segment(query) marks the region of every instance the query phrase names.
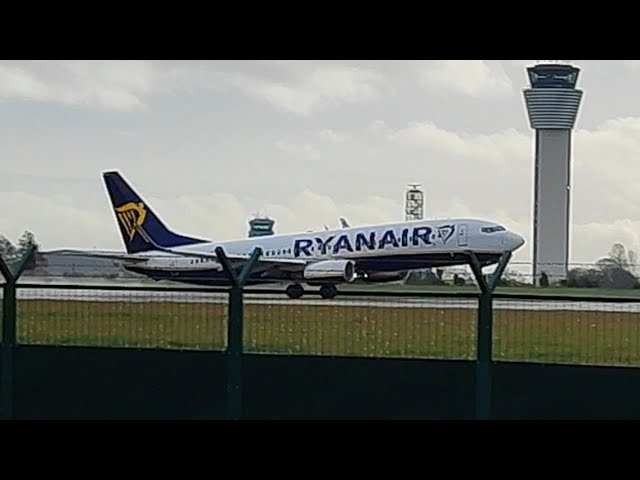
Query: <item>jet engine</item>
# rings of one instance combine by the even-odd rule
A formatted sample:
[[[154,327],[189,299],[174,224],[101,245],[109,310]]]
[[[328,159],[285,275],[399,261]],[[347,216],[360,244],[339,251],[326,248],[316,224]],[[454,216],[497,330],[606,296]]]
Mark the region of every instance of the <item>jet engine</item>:
[[[357,276],[354,263],[348,260],[324,260],[308,265],[304,270],[303,277],[304,275],[305,280],[321,280],[342,281],[351,282],[355,280]]]

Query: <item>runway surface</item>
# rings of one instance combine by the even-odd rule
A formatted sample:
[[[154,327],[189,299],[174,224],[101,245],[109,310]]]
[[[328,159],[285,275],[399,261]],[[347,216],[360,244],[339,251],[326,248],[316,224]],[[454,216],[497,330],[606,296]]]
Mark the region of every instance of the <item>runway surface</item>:
[[[18,300],[59,300],[97,302],[121,302],[134,303],[163,302],[225,304],[228,300],[228,295],[224,293],[212,292],[201,293],[197,292],[120,291],[87,289],[70,289],[46,288],[41,289],[18,288]],[[289,299],[285,295],[263,294],[246,294],[244,301],[246,305],[298,305],[329,306],[346,308],[353,307],[382,308],[477,309],[477,302],[473,299],[401,297],[339,297],[329,300],[321,299],[315,292],[306,298],[295,300]],[[493,309],[500,309],[546,311],[554,310],[616,312],[640,313],[640,301],[631,303],[580,301],[529,300],[517,300],[495,299]]]

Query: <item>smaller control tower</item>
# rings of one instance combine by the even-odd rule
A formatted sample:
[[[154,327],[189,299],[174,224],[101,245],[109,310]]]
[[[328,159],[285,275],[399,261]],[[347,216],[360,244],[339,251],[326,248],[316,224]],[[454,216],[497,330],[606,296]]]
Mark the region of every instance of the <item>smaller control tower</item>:
[[[405,199],[405,221],[416,220],[422,220],[424,217],[424,193],[420,184],[416,183],[408,184]]]
[[[249,237],[253,237],[266,236],[274,235],[274,230],[273,228],[275,221],[267,217],[261,217],[257,216],[252,219],[249,222],[250,229],[248,235]]]

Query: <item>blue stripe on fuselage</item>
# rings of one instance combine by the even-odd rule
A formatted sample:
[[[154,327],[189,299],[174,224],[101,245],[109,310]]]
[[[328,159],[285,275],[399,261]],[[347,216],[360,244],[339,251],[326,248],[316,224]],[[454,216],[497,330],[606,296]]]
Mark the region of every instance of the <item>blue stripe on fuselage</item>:
[[[389,255],[354,259],[357,271],[364,272],[389,272],[428,268],[442,266],[460,265],[468,263],[468,257],[460,252],[453,255],[448,253],[432,254],[422,254],[411,255]],[[127,270],[148,276],[157,280],[168,280],[199,285],[228,286],[230,282],[225,272],[214,269],[208,270],[169,272],[165,270],[153,270],[137,267],[127,266]],[[259,283],[286,281],[288,272],[279,271],[279,277],[273,276],[263,276],[265,272],[259,272],[250,276],[247,285],[253,285]],[[495,254],[477,254],[478,260],[483,264],[497,263],[501,254]]]

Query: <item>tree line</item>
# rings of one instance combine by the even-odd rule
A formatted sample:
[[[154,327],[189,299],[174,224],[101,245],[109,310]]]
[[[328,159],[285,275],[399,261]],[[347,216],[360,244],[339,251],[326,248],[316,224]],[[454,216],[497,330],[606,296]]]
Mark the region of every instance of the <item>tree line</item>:
[[[640,288],[639,270],[635,251],[626,249],[622,243],[615,243],[607,256],[600,259],[591,266],[568,269],[567,279],[560,281],[560,286],[576,288],[604,288],[617,289]],[[465,278],[461,275],[456,274],[450,282],[443,280],[443,269],[432,269],[421,272],[412,272],[407,279],[407,284],[442,285],[452,284],[458,286],[463,286],[473,282],[472,278]],[[533,282],[531,278],[527,279],[507,269],[500,280],[499,285],[506,287],[522,287],[531,286]],[[546,273],[542,272],[539,279],[539,286],[548,287],[550,283]]]
[[[576,268],[569,270],[566,282],[566,287],[583,288],[611,288],[615,289],[634,288],[640,288],[640,282],[638,278],[638,274],[637,255],[635,251],[626,249],[622,243],[614,243],[608,256],[598,260],[593,267],[585,268]]]
[[[3,235],[0,235],[0,255],[6,264],[11,267],[20,261],[32,245],[36,248],[35,253],[27,263],[24,268],[27,270],[35,268],[37,261],[37,254],[40,249],[40,246],[37,242],[33,233],[29,231],[25,231],[19,239],[15,246],[8,238]]]

